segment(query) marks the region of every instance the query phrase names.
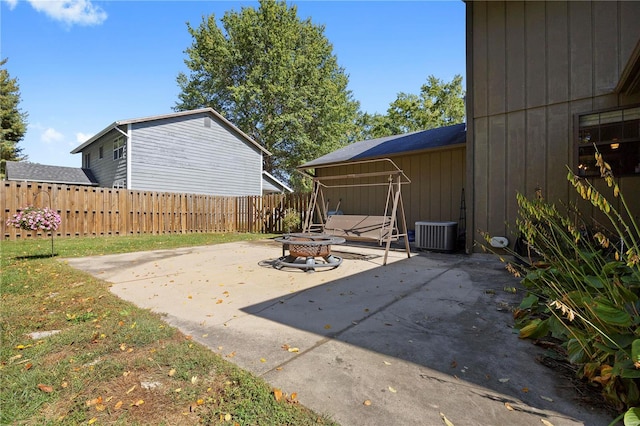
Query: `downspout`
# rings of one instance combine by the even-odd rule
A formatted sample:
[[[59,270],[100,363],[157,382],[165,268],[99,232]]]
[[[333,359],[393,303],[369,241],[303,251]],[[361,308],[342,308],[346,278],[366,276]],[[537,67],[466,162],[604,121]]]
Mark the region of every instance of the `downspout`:
[[[131,142],[132,128],[131,124],[127,124],[126,145],[126,186],[127,190],[132,190],[131,173],[131,157],[132,159]]]
[[[470,255],[474,250],[475,222],[475,181],[474,177],[475,165],[474,111],[473,84],[473,1],[465,1],[466,9],[466,23],[465,27],[466,39],[466,77],[467,87],[465,99],[466,115],[466,181],[467,191],[464,192],[468,198],[466,201],[466,231],[465,252]]]

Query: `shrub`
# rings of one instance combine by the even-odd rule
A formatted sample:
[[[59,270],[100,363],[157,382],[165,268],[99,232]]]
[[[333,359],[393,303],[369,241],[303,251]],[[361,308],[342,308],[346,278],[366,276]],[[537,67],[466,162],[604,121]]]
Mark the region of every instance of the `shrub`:
[[[528,292],[514,315],[522,338],[539,338],[549,336],[560,339],[570,362],[577,366],[579,376],[601,387],[603,396],[618,410],[628,409],[625,421],[636,415],[634,407],[640,403],[640,253],[638,241],[639,230],[607,163],[603,161],[601,154],[596,151],[596,161],[613,197],[618,199],[623,213],[619,212],[590,182],[577,176],[570,171],[567,178],[579,195],[603,212],[610,222],[605,226],[593,226],[586,221],[575,206],[570,206],[567,213],[561,213],[557,208],[540,197],[530,200],[518,193],[519,218],[515,222],[527,249],[522,253],[510,252],[518,262],[507,264],[507,269],[523,278],[522,282]]]
[[[301,223],[300,215],[297,210],[292,208],[285,209],[284,215],[282,220],[283,226],[287,233],[298,230]]]

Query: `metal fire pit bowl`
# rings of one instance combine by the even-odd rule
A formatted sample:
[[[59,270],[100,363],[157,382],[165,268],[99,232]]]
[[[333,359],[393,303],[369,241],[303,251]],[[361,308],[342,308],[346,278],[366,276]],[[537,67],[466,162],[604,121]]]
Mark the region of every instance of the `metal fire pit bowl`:
[[[291,267],[305,270],[307,272],[314,272],[315,268],[322,267],[334,268],[338,266],[342,263],[343,258],[331,254],[331,244],[344,244],[346,239],[323,234],[309,233],[295,233],[285,235],[274,240],[283,243],[283,256],[277,259],[274,266],[278,269],[285,267]],[[289,255],[284,255],[285,250],[289,249]]]

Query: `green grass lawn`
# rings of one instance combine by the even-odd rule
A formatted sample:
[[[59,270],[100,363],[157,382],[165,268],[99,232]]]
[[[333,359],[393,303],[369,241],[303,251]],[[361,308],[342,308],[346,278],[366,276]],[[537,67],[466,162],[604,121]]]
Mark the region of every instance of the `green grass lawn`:
[[[41,239],[1,243],[1,266],[2,270],[0,320],[1,343],[0,350],[0,424],[128,424],[180,425],[203,424],[247,425],[289,425],[334,424],[330,420],[303,407],[291,395],[276,399],[273,389],[264,381],[233,365],[163,322],[159,316],[116,297],[109,290],[109,284],[65,265],[61,258],[214,244],[271,237],[257,234],[191,234],[179,235],[55,239],[54,244],[55,257],[51,257],[51,240]],[[60,331],[49,337],[29,338],[29,332]]]

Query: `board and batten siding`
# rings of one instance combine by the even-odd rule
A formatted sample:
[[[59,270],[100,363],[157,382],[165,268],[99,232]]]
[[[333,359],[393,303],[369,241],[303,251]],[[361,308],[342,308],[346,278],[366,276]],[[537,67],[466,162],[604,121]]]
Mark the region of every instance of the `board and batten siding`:
[[[388,156],[411,180],[410,184],[402,186],[402,196],[408,229],[414,229],[416,221],[451,221],[458,222],[461,212],[461,198],[465,180],[466,158],[464,146],[453,147],[398,156]],[[324,189],[325,202],[329,203],[329,210],[335,210],[340,201],[339,210],[345,214],[364,215],[383,215],[389,185],[379,186],[356,186]],[[317,176],[354,174],[387,171],[391,168],[381,162],[358,164],[316,169]],[[385,183],[386,177],[369,177],[362,179],[347,179],[336,181],[325,181],[329,185],[343,185]]]
[[[113,159],[113,145],[115,140],[123,135],[115,130],[111,130],[97,141],[86,147],[82,152],[83,159],[86,153],[90,153],[90,167],[91,171],[97,180],[100,187],[126,187],[126,157],[116,160]],[[102,158],[100,158],[100,147],[102,147]]]
[[[260,195],[262,187],[262,153],[257,147],[253,146],[225,125],[206,113],[188,116],[176,117],[155,121],[136,123],[131,125],[130,189],[206,194],[211,195]]]
[[[577,195],[567,182],[567,166],[573,167],[575,114],[640,102],[640,98],[626,98],[613,92],[622,71],[640,37],[640,2],[483,2],[467,2],[467,122],[468,157],[467,186],[471,189],[469,228],[514,238],[514,227],[517,214],[516,193],[533,197],[538,186],[546,200],[559,204],[577,201]],[[620,178],[621,187],[635,193],[640,185],[640,179],[636,177]],[[467,248],[481,239],[477,232],[467,232]]]

